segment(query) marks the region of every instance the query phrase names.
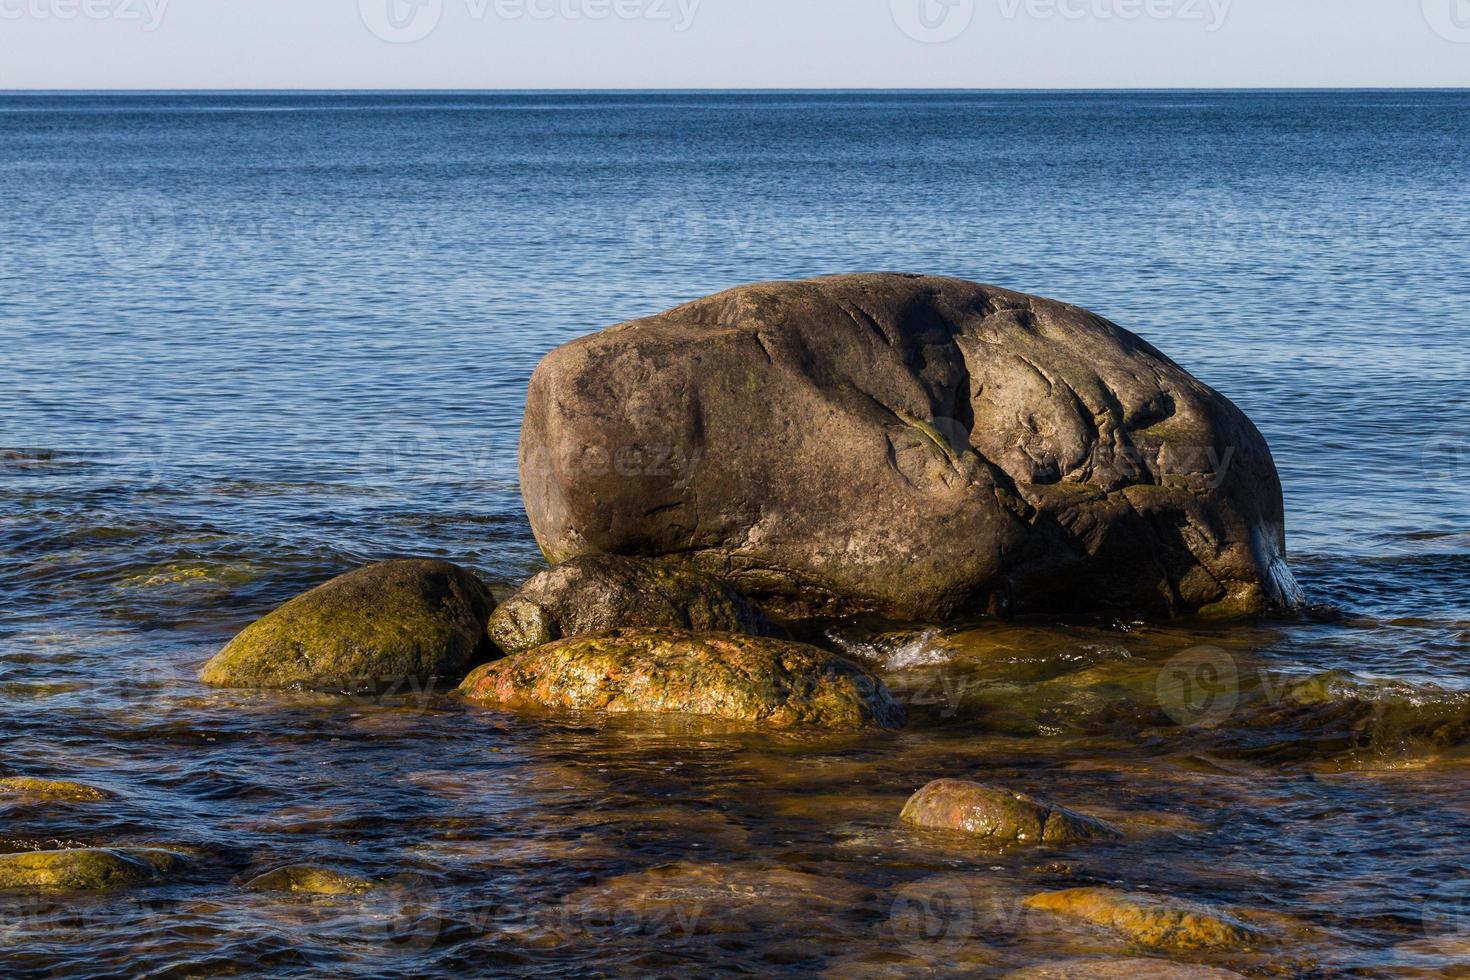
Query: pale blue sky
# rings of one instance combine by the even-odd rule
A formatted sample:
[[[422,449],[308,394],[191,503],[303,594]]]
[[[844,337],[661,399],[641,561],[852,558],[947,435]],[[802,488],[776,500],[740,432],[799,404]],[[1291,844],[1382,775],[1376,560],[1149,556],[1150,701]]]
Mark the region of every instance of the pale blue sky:
[[[0,0],[0,88],[402,88],[1043,87],[1470,86],[1470,0]]]

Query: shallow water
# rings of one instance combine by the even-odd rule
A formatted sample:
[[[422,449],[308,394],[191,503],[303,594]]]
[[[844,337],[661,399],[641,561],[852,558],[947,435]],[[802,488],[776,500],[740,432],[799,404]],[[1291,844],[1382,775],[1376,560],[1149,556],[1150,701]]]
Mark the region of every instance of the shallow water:
[[[1470,94],[1398,93],[1048,95],[0,96],[0,708],[0,772],[77,779],[113,793],[103,804],[0,802],[0,849],[155,842],[202,849],[182,882],[95,900],[0,897],[0,956],[10,973],[204,975],[247,969],[376,976],[532,969],[563,975],[677,973],[698,969],[993,975],[1056,958],[1141,954],[1111,934],[1020,910],[1018,898],[1045,889],[1109,883],[1279,916],[1279,936],[1253,953],[1173,954],[1262,976],[1470,976],[1470,414],[1470,200],[1464,192]],[[877,665],[912,708],[907,732],[859,738],[771,737],[689,723],[509,716],[431,694],[368,701],[208,692],[192,675],[233,632],[275,603],[354,564],[399,555],[438,555],[473,565],[503,594],[539,563],[518,499],[514,452],[525,381],[541,354],[568,338],[739,282],[860,268],[952,273],[1082,303],[1133,329],[1243,406],[1272,442],[1287,490],[1293,566],[1312,600],[1338,614],[1241,626],[1021,623],[899,629],[839,623],[817,638]],[[896,824],[905,797],[936,776],[983,777],[1122,822],[1131,836],[1103,847],[987,852]],[[317,862],[393,883],[366,899],[278,899],[242,889],[251,874],[290,862]]]

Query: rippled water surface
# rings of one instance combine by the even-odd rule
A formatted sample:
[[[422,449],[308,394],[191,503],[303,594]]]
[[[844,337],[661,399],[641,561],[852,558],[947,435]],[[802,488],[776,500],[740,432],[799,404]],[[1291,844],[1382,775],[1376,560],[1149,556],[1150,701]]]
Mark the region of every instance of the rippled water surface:
[[[166,886],[93,899],[0,895],[0,961],[12,975],[452,974],[683,975],[696,971],[994,975],[1061,958],[1154,955],[1265,976],[1470,976],[1470,193],[1470,93],[0,96],[0,773],[80,780],[112,794],[96,804],[0,799],[0,850],[150,843],[197,849],[187,876]],[[503,595],[538,566],[513,467],[524,387],[539,357],[566,339],[745,281],[868,269],[947,272],[1093,307],[1143,336],[1244,407],[1271,441],[1286,484],[1293,567],[1319,610],[1300,621],[1218,626],[1094,622],[832,627],[816,638],[879,667],[912,709],[906,732],[859,738],[770,736],[691,723],[502,715],[435,694],[372,700],[209,692],[193,673],[236,630],[283,599],[355,564],[398,555],[440,555],[475,567]],[[896,823],[907,795],[939,776],[977,777],[1059,800],[1129,829],[1115,845],[988,852]],[[1270,918],[1275,938],[1252,952],[1151,954],[1096,928],[1021,910],[1033,892],[1090,884],[1154,891]],[[363,898],[273,898],[240,887],[253,874],[292,862],[326,865],[387,882]]]

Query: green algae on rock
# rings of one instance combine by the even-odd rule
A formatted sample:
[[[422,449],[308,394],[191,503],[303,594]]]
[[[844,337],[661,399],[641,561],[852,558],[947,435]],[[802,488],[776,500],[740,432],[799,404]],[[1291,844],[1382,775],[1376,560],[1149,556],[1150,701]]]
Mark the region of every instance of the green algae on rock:
[[[111,795],[102,790],[76,782],[15,776],[0,779],[0,799],[18,797],[25,801],[72,802],[99,802],[109,800]]]
[[[954,779],[942,779],[932,782],[918,791],[906,804],[901,815],[902,821],[921,828],[959,831],[994,842],[1063,844],[1122,838],[1121,832],[1107,823],[1028,796],[995,787]]]
[[[276,869],[250,879],[244,886],[253,891],[329,896],[361,895],[376,887],[372,881],[327,868],[299,865],[293,865]]]
[[[181,870],[189,862],[185,855],[169,850],[153,848],[85,848],[65,850],[20,852],[0,856],[0,890],[17,889],[36,889],[52,891],[100,891],[151,884],[163,880]]]
[[[663,561],[612,556],[589,556],[568,561],[536,576],[496,609],[489,622],[490,637],[505,655],[523,652],[556,640],[626,628],[675,628],[701,632],[741,633],[758,636],[784,636],[757,607],[729,585],[701,571]]]
[[[1126,892],[1109,888],[1079,888],[1038,894],[1025,899],[1027,907],[1087,921],[1119,932],[1140,945],[1163,949],[1247,949],[1261,941],[1262,934],[1226,912],[1197,903],[1170,897]]]
[[[1174,963],[1166,960],[1133,958],[1129,959],[1084,959],[1064,961],[1023,969],[1006,975],[1005,980],[1087,980],[1113,978],[1120,980],[1244,980],[1243,975],[1227,969],[1189,964]]]
[[[487,589],[471,572],[447,562],[430,560],[401,560],[368,566],[340,576],[290,601],[245,629],[205,666],[199,678],[215,687],[369,693],[409,683],[422,688],[439,681],[458,683],[471,668],[491,655],[485,625],[496,604]]]
[[[777,639],[728,634],[700,634],[675,630],[626,630],[559,641],[478,669],[461,686],[461,693],[473,700],[515,707],[541,707],[566,710],[692,714],[776,728],[899,728],[906,713],[878,678],[847,659],[807,645]]]

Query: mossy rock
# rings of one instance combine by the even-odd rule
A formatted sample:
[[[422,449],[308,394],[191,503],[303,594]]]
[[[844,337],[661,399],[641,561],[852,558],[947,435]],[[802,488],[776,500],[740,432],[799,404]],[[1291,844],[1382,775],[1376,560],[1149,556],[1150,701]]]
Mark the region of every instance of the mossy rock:
[[[1000,788],[954,779],[941,779],[930,783],[912,796],[900,814],[903,821],[917,827],[961,832],[996,843],[1067,844],[1122,838],[1122,832],[1107,823],[1072,811],[1060,806]]]
[[[173,851],[149,848],[104,849],[100,848],[26,852],[0,855],[0,890],[19,889],[36,889],[50,891],[102,891],[153,884],[176,874],[188,864],[187,856]]]
[[[1259,943],[1263,936],[1258,931],[1225,912],[1201,904],[1169,897],[1125,892],[1108,888],[1079,888],[1035,895],[1024,901],[1027,907],[1083,920],[1119,932],[1139,945],[1163,949],[1191,950],[1210,949],[1248,949]]]
[[[298,865],[283,867],[260,875],[248,881],[244,887],[253,891],[329,896],[362,895],[376,887],[372,881],[327,868]]]
[[[245,629],[205,666],[199,678],[206,684],[229,688],[307,690],[343,693],[372,693],[411,683],[420,691],[439,681],[455,683],[492,652],[484,628],[496,604],[486,587],[469,571],[440,560],[402,560],[367,566],[332,580],[292,600]]]
[[[10,777],[0,779],[0,798],[17,797],[28,802],[40,801],[53,802],[101,802],[112,798],[105,791],[76,782],[42,779],[30,777]]]
[[[1243,975],[1226,969],[1188,964],[1175,963],[1165,960],[1132,958],[1128,959],[1083,959],[1057,962],[1024,969],[1007,974],[1005,980],[1103,980],[1110,977],[1119,980],[1244,980]]]
[[[771,622],[764,613],[731,586],[696,569],[656,560],[609,556],[591,556],[570,560],[534,577],[496,609],[489,622],[490,639],[508,656],[558,640],[626,628],[674,628],[700,632],[722,632],[784,637],[785,632]]]
[[[478,669],[461,686],[461,693],[475,701],[510,706],[621,713],[632,712],[699,715],[773,728],[899,728],[905,713],[882,682],[864,668],[844,658],[801,643],[733,634],[702,634],[673,630],[629,630],[559,641]]]

